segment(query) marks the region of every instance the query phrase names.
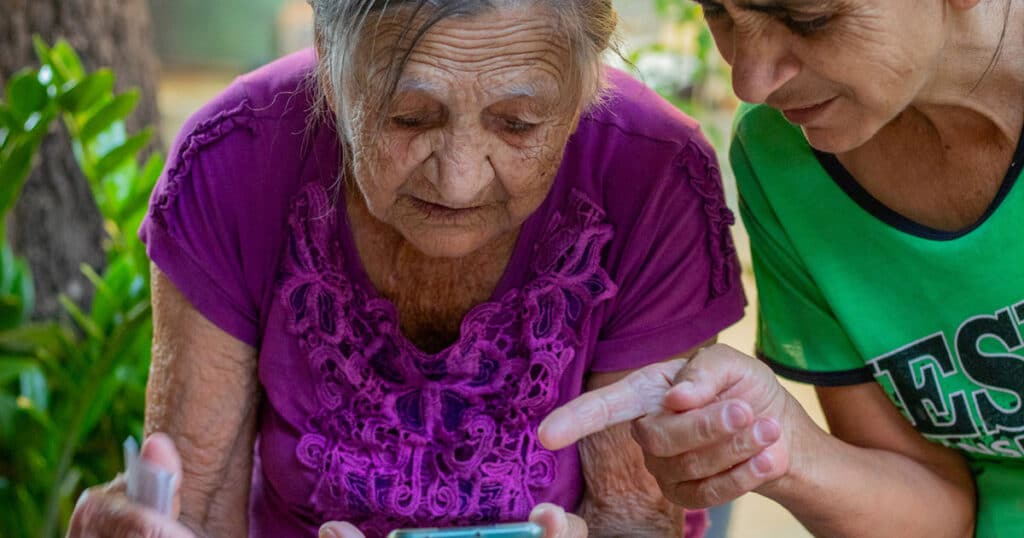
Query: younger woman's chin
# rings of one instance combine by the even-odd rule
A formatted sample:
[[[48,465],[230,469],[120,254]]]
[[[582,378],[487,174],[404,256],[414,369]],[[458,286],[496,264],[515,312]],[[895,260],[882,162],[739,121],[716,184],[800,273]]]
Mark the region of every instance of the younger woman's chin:
[[[871,137],[853,130],[838,128],[805,127],[801,128],[808,143],[812,148],[825,153],[840,154],[855,150],[866,143]]]

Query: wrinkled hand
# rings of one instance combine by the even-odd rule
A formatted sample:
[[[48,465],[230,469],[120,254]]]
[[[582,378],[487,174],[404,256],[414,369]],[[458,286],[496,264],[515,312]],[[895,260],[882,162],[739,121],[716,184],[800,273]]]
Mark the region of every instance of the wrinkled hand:
[[[534,508],[529,517],[530,521],[540,526],[544,531],[543,538],[588,538],[588,528],[586,522],[577,515],[565,512],[563,508],[550,503],[543,503]]]
[[[787,474],[792,464],[792,440],[799,437],[797,430],[813,424],[796,402],[781,386],[772,371],[761,362],[723,345],[715,345],[701,351],[690,361],[682,359],[657,364],[638,370],[618,382],[584,394],[550,414],[540,426],[539,435],[542,445],[553,450],[563,448],[589,435],[628,421],[633,421],[633,436],[644,451],[646,465],[667,498],[687,508],[703,508],[724,503],[751,491],[762,491]]]
[[[529,520],[544,529],[544,538],[588,538],[587,526],[583,519],[573,514],[568,514],[559,506],[548,503],[538,505],[531,513]],[[319,538],[365,538],[362,532],[352,525],[346,522],[328,522],[319,529]]]
[[[130,502],[125,494],[125,480],[120,476],[112,482],[86,490],[79,499],[70,521],[68,538],[79,538],[100,536],[108,538],[145,536],[155,538],[195,538],[194,534],[177,520],[180,509],[180,481],[175,496],[172,516],[167,516]],[[145,440],[141,449],[140,458],[150,464],[181,476],[181,462],[173,443],[165,434],[154,434]]]
[[[351,524],[346,522],[331,521],[321,526],[319,530],[319,538],[365,538],[363,533],[357,528]]]

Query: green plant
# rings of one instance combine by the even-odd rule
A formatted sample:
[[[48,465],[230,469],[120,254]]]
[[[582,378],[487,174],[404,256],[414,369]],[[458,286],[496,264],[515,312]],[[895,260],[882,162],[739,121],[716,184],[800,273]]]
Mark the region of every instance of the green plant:
[[[159,154],[140,164],[139,154],[152,136],[151,129],[129,136],[123,122],[136,106],[139,92],[114,93],[114,74],[106,68],[87,74],[74,50],[63,40],[51,47],[37,39],[35,44],[41,67],[20,72],[7,83],[6,100],[0,102],[0,238],[4,217],[17,200],[42,141],[54,122],[60,120],[70,135],[74,155],[89,182],[97,204],[105,218],[107,265],[101,273],[85,265],[82,270],[96,288],[92,304],[85,308],[66,297],[60,299],[76,327],[55,322],[29,322],[34,296],[30,273],[24,261],[14,256],[5,242],[0,250],[0,507],[0,536],[49,538],[63,533],[74,502],[83,487],[110,479],[122,466],[118,442],[128,435],[141,436],[145,381],[148,369],[152,331],[148,263],[143,246],[134,233],[145,214],[148,197],[165,162]]]
[[[627,59],[637,68],[643,81],[678,108],[701,121],[708,136],[719,150],[723,149],[732,111],[736,104],[730,88],[730,73],[728,67],[718,54],[712,36],[705,23],[701,7],[690,0],[652,0],[662,23],[662,31],[655,42],[628,52]]]

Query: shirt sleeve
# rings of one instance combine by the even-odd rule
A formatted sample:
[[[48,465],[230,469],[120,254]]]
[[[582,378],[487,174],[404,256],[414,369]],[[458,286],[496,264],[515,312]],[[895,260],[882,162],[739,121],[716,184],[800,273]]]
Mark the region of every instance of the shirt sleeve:
[[[825,386],[851,385],[871,381],[872,377],[847,334],[832,312],[825,298],[802,262],[773,209],[756,174],[741,140],[737,137],[730,148],[730,159],[738,184],[741,216],[750,238],[751,252],[758,293],[758,317],[756,349],[759,357],[771,366],[776,373],[792,380]]]
[[[252,221],[259,208],[251,206],[261,157],[254,149],[255,129],[251,110],[237,84],[190,119],[174,142],[167,165],[152,194],[149,211],[140,229],[140,237],[146,244],[149,257],[201,314],[227,333],[252,346],[259,344],[259,289],[263,276],[256,274],[258,263],[246,257],[253,252],[245,248],[252,235]]]
[[[738,261],[729,228],[735,219],[725,203],[719,168],[711,145],[696,132],[680,151],[679,146],[660,161],[630,162],[628,173],[647,177],[653,181],[629,181],[630,190],[643,197],[630,207],[636,208],[616,224],[617,241],[621,249],[611,275],[619,288],[599,337],[591,370],[596,371],[618,371],[632,369],[681,355],[715,336],[722,330],[742,318],[745,304]],[[637,194],[612,193],[622,199]]]

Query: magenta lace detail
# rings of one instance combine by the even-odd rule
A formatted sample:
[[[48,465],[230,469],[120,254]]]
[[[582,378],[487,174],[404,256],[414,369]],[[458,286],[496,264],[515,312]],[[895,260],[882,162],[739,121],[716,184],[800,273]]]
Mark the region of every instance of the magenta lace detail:
[[[524,520],[536,502],[535,493],[555,482],[556,457],[538,444],[535,428],[559,400],[558,387],[566,367],[575,359],[580,325],[595,305],[614,296],[618,290],[600,264],[602,250],[614,234],[602,211],[576,192],[567,211],[552,219],[535,250],[530,284],[475,308],[464,318],[460,340],[436,356],[421,352],[400,334],[394,304],[372,296],[343,275],[336,215],[321,184],[305,186],[294,203],[290,219],[291,232],[280,297],[288,313],[291,332],[298,337],[316,378],[314,390],[319,409],[306,421],[295,456],[318,477],[308,499],[319,520],[347,520],[357,525],[369,537],[382,536],[395,527],[470,524],[486,521]]]
[[[203,148],[217,141],[238,128],[252,129],[252,116],[246,114],[251,108],[248,101],[244,101],[234,108],[222,111],[210,118],[196,125],[186,138],[175,160],[173,167],[168,170],[165,185],[151,202],[151,217],[157,220],[162,227],[169,230],[167,220],[163,214],[174,204],[179,192],[181,179],[189,174],[196,157]]]
[[[735,223],[735,217],[725,202],[720,171],[715,157],[703,146],[690,140],[685,151],[681,152],[677,160],[678,165],[688,177],[692,186],[702,198],[709,225],[709,249],[712,259],[711,298],[719,297],[728,291],[737,275],[733,274],[737,269],[732,262],[735,248],[729,228]]]

